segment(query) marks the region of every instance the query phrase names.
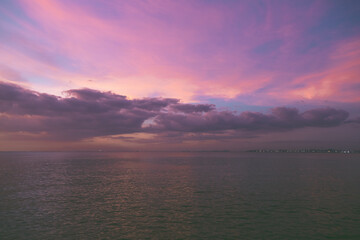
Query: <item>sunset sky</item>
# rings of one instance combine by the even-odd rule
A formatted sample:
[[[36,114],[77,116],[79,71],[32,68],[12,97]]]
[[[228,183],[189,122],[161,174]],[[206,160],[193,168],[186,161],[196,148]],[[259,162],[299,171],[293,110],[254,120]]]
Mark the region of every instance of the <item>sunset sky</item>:
[[[21,0],[0,0],[0,150],[200,150],[240,150],[264,148],[360,148],[360,0],[322,1],[291,0],[285,1],[264,1],[258,0],[220,1],[216,0],[160,1]]]

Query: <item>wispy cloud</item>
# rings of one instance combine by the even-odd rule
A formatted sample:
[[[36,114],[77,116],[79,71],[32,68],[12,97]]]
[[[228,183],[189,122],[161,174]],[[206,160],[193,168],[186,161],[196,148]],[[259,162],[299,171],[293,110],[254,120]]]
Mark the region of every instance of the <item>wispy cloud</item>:
[[[258,102],[271,104],[301,99],[332,99],[349,102],[358,101],[357,91],[343,86],[358,83],[359,55],[359,18],[357,12],[359,5],[356,1],[351,4],[325,1],[291,1],[284,3],[273,1],[195,1],[105,1],[62,1],[22,0],[3,3],[0,7],[1,20],[0,64],[20,73],[36,90],[59,94],[64,89],[89,87],[105,91],[111,90],[131,97],[154,96],[172,97],[177,96],[188,102],[200,95],[219,98],[236,99],[242,96],[256,95]]]

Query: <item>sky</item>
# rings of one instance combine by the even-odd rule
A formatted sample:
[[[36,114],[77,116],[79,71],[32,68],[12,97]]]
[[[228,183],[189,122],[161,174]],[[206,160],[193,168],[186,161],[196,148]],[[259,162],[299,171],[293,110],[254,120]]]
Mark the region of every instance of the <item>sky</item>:
[[[360,0],[331,1],[290,0],[286,1],[241,0],[237,1],[201,0],[192,1],[142,0],[121,1],[67,0],[0,0],[0,151],[88,150],[151,151],[222,150],[324,148],[343,148],[360,149]]]

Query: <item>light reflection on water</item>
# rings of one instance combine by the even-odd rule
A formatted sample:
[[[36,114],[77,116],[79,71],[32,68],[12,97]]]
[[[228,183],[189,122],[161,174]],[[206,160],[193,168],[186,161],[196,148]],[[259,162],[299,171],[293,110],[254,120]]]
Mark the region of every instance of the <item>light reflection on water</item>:
[[[0,156],[0,239],[192,239],[196,238],[211,239],[360,239],[360,155],[321,154],[199,153],[15,153],[2,152]]]

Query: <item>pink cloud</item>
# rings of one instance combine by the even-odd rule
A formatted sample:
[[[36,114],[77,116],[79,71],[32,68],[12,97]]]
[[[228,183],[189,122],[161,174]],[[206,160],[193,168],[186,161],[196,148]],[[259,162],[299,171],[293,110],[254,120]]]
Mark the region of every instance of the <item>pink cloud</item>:
[[[330,54],[328,66],[322,71],[313,73],[296,78],[293,82],[293,84],[302,84],[304,87],[289,91],[287,97],[293,98],[297,98],[301,97],[307,99],[330,99],[334,101],[345,102],[355,102],[360,101],[359,91],[360,77],[360,38],[356,38],[345,42],[340,42],[333,52]]]
[[[300,48],[306,49],[311,42],[317,40],[317,35],[310,35],[305,32],[325,16],[331,5],[320,1],[305,7],[288,4],[279,5],[275,3],[265,1],[263,5],[249,2],[231,3],[216,3],[169,1],[137,1],[125,2],[109,1],[95,4],[91,2],[85,5],[73,1],[43,0],[30,1],[22,0],[19,5],[31,22],[27,21],[8,10],[3,10],[19,27],[8,26],[10,44],[0,44],[0,64],[21,72],[23,77],[28,79],[34,89],[58,94],[69,88],[89,87],[105,91],[110,90],[133,97],[152,96],[177,96],[188,102],[201,95],[230,99],[249,94],[257,95],[258,102],[270,104],[280,101],[284,102],[301,98],[316,99],[335,99],[341,101],[357,101],[354,90],[345,90],[343,95],[337,90],[345,84],[357,83],[358,41],[343,44],[330,54],[329,48],[312,49],[301,52]]]

